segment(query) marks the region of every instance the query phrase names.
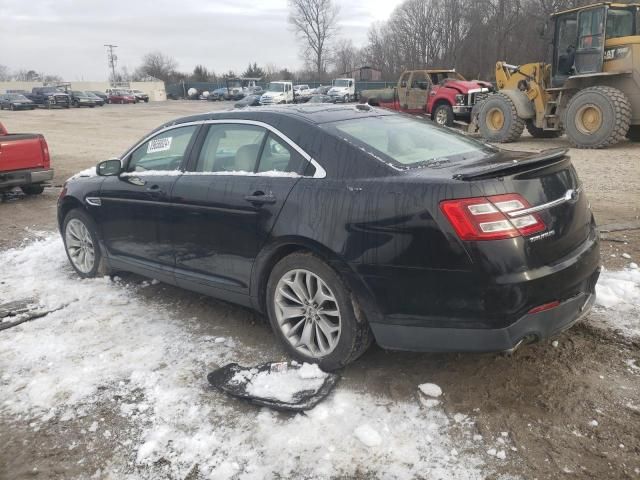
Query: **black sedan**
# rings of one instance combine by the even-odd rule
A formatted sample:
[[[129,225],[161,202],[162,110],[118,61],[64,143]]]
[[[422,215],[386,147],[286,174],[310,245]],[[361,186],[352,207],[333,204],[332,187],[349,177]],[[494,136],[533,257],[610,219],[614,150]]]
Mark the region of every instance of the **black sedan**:
[[[71,105],[77,108],[83,107],[87,107],[94,108],[96,104],[95,100],[86,93],[82,91],[68,91],[67,93],[71,98]]]
[[[4,110],[5,108],[9,110],[33,110],[36,108],[36,104],[31,100],[21,94],[13,93],[6,94],[0,94],[0,110]]]
[[[241,100],[235,103],[234,106],[236,108],[243,108],[247,106],[258,106],[260,105],[260,101],[261,95],[251,94],[246,96]]]
[[[106,103],[108,99],[108,95],[104,92],[98,91],[91,91],[86,93],[91,93],[99,97]]]
[[[84,93],[90,98],[94,101],[95,105],[99,106],[103,106],[107,102],[103,98],[97,95],[91,91],[85,91]]]
[[[327,105],[323,104],[236,110],[192,116],[172,121],[153,131],[118,159],[101,162],[93,175],[72,178],[64,186],[57,205],[59,226],[71,265],[82,278],[118,271],[130,271],[255,309],[268,316],[276,336],[295,359],[318,363],[324,369],[338,369],[361,355],[374,339],[384,348],[420,351],[506,351],[531,341],[547,338],[569,327],[589,312],[599,271],[599,244],[595,224],[583,187],[564,149],[535,154],[503,151],[419,119],[363,105]]]

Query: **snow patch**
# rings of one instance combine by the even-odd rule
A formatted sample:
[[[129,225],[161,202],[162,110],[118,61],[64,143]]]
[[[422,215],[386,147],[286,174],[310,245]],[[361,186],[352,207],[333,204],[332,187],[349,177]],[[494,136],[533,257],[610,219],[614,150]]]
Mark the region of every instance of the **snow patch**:
[[[365,445],[369,447],[373,447],[381,445],[382,439],[379,433],[372,427],[368,424],[363,424],[356,428],[354,435]]]
[[[431,383],[425,383],[418,386],[421,392],[425,395],[432,397],[440,397],[442,394],[442,390],[438,385]]]

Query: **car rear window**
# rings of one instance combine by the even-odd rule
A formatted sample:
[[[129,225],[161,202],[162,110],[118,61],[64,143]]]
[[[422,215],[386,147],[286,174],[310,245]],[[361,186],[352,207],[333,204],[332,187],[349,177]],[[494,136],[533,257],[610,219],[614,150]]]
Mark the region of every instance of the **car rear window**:
[[[497,149],[448,129],[441,128],[429,122],[402,115],[386,115],[384,116],[371,116],[328,123],[322,126],[346,141],[353,143],[377,157],[399,168],[409,168],[427,166],[431,163],[447,160],[473,160],[495,154]]]

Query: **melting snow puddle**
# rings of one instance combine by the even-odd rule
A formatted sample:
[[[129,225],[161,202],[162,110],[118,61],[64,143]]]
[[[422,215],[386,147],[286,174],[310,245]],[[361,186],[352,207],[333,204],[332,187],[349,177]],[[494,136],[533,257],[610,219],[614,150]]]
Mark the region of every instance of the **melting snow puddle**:
[[[338,386],[324,402],[304,414],[284,414],[234,401],[208,388],[206,374],[219,365],[235,361],[242,363],[272,360],[232,339],[194,333],[193,321],[183,319],[179,312],[140,297],[133,286],[107,279],[79,280],[68,264],[60,239],[56,236],[37,241],[25,247],[0,252],[3,278],[0,287],[1,303],[34,296],[48,310],[67,304],[66,308],[0,333],[0,412],[35,429],[47,429],[46,421],[88,420],[86,438],[101,437],[126,453],[114,456],[100,473],[128,479],[159,478],[158,465],[162,465],[162,478],[184,478],[197,465],[201,478],[235,478],[242,479],[363,476],[391,478],[484,479],[484,453],[473,437],[473,423],[450,419],[436,404],[426,407],[418,401],[399,402]],[[117,431],[107,422],[92,421],[92,413],[102,404],[115,405],[124,428]],[[451,427],[463,432],[454,442]],[[130,402],[114,403],[116,398],[128,398]]]

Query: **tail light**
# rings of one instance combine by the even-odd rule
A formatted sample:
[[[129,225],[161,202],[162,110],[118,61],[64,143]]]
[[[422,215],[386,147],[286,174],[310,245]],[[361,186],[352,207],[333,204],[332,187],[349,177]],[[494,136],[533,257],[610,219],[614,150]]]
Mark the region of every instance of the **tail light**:
[[[50,166],[50,155],[47,142],[46,141],[44,137],[45,136],[40,135],[39,138],[41,149],[42,151],[44,167],[46,168]]]
[[[518,211],[530,208],[530,204],[519,194],[505,194],[486,197],[479,197],[449,200],[440,203],[440,208],[462,240],[497,240],[530,235],[546,229],[545,224],[536,213],[517,215]]]

